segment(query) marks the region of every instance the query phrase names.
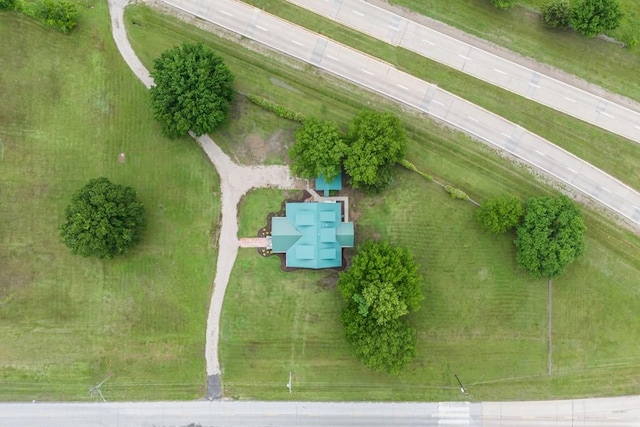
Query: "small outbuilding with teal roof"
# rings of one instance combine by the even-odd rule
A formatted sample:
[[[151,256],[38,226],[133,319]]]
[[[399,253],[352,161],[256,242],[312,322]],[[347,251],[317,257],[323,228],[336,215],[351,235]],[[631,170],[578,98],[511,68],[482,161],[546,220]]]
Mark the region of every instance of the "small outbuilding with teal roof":
[[[271,243],[273,253],[286,253],[286,267],[315,269],[338,268],[342,266],[342,248],[354,246],[354,223],[342,221],[342,208],[340,203],[329,201],[320,202],[286,202],[285,217],[273,217],[271,225]]]

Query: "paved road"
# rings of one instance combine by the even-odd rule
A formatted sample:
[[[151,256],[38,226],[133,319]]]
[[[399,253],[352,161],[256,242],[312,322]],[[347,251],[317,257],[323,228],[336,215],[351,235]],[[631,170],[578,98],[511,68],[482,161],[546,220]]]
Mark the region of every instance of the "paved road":
[[[279,51],[304,61],[422,111],[470,134],[491,146],[505,151],[588,196],[635,224],[640,224],[640,194],[615,178],[538,136],[484,109],[440,89],[434,85],[402,72],[390,65],[269,14],[259,9],[234,0],[163,0],[168,4],[264,44]]]
[[[400,46],[426,57],[525,97],[627,138],[640,144],[640,113],[530,69],[446,35],[384,9],[361,0],[286,0],[292,3],[391,44]]]
[[[83,427],[106,426],[112,427],[169,426],[204,426],[208,427],[305,426],[340,427],[344,426],[383,427],[423,426],[512,427],[637,427],[640,423],[640,396],[618,398],[531,402],[469,403],[465,402],[441,403],[422,403],[252,402],[243,401],[237,402],[141,402],[52,404],[48,403],[10,403],[0,404],[0,427]]]

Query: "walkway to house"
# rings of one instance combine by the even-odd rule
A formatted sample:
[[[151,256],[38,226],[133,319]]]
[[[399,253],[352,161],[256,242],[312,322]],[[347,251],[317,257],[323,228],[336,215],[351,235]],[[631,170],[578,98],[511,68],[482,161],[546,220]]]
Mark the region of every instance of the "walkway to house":
[[[298,180],[291,175],[287,166],[241,166],[234,163],[215,143],[208,135],[199,136],[191,135],[203,149],[216,169],[221,181],[221,214],[220,235],[218,247],[218,256],[214,286],[207,323],[205,358],[208,378],[207,399],[216,399],[222,397],[222,391],[220,385],[220,366],[218,356],[218,344],[220,315],[227,284],[237,255],[239,244],[238,238],[237,209],[238,204],[244,194],[254,188],[269,187],[285,189],[306,189],[306,182]],[[124,60],[147,88],[154,83],[148,71],[137,57],[128,40],[124,23],[124,10],[129,0],[108,0],[113,38]]]

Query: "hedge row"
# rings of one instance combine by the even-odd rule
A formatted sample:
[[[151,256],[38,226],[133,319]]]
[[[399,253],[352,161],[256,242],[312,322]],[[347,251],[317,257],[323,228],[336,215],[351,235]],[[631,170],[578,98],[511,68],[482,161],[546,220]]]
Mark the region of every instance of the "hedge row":
[[[306,117],[304,114],[297,112],[291,110],[283,106],[269,100],[265,98],[259,96],[248,94],[247,99],[251,102],[273,113],[282,118],[302,123],[305,121]]]

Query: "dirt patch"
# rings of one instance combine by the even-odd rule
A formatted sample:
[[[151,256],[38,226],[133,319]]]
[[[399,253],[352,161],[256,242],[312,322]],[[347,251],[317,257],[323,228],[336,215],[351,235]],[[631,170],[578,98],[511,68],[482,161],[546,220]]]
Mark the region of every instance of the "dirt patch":
[[[249,134],[244,140],[245,151],[254,159],[258,162],[262,163],[266,159],[267,151],[267,146],[265,142],[260,135],[256,134]]]
[[[33,272],[30,267],[22,262],[8,260],[0,263],[0,296],[4,296],[8,295],[17,288],[25,287],[31,283],[33,279]]]
[[[291,132],[281,129],[275,132],[265,139],[261,135],[254,133],[247,135],[238,149],[238,154],[242,155],[249,164],[260,164],[271,159],[287,159],[288,146],[287,141],[291,140]]]

